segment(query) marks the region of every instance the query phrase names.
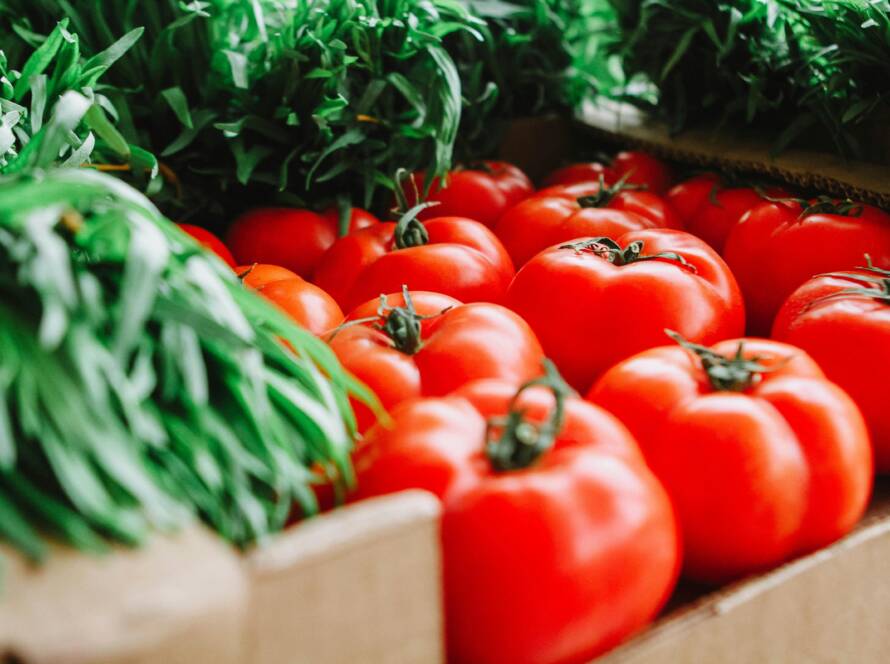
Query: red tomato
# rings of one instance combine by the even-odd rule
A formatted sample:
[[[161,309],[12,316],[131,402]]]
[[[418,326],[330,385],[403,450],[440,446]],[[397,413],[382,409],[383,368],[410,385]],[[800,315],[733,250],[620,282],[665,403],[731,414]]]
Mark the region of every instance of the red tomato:
[[[611,168],[599,162],[585,162],[568,165],[553,172],[542,182],[546,187],[593,182],[598,182],[601,176],[606,184],[610,185],[619,179]]]
[[[646,466],[631,435],[609,414],[559,389],[560,408],[554,408],[552,395],[539,388],[523,391],[509,417],[516,386],[499,380],[474,381],[449,397],[411,400],[393,411],[394,428],[375,427],[357,450],[355,463],[360,497],[378,495],[410,488],[428,489],[443,501],[442,536],[448,661],[484,664],[551,664],[586,661],[615,645],[650,621],[665,601],[674,585],[679,561],[675,522],[668,498]]]
[[[397,292],[405,283],[413,290],[427,290],[446,294],[464,302],[485,301],[496,302],[501,300],[514,273],[510,257],[494,234],[483,225],[465,218],[443,217],[430,220],[422,224],[414,219],[404,223],[385,222],[341,238],[323,257],[316,272],[316,283],[329,293],[344,309],[349,310],[383,293]]]
[[[722,253],[728,236],[735,225],[747,211],[764,202],[764,198],[754,187],[723,187],[713,175],[706,174],[676,186],[668,192],[667,199],[675,210],[683,209],[683,221],[686,230],[702,239],[718,252]],[[766,190],[766,194],[772,198],[787,197],[786,191],[773,187]]]
[[[458,169],[449,173],[446,188],[440,188],[439,180],[434,183],[427,201],[439,204],[421,212],[418,218],[423,220],[448,216],[466,217],[492,227],[504,211],[533,193],[534,187],[527,175],[514,165],[505,162],[485,161],[477,168]],[[405,192],[410,207],[417,203],[416,189],[423,190],[425,175],[423,171],[412,175],[413,185],[406,187]]]
[[[321,215],[308,210],[285,208],[261,208],[246,213],[237,219],[229,229],[228,242],[239,263],[248,264],[256,262],[282,266],[305,278],[310,278],[323,253],[338,239],[338,212],[331,209]],[[353,208],[351,219],[350,232],[378,224],[377,219],[364,210]]]
[[[618,178],[627,177],[626,181],[631,184],[645,185],[650,192],[657,194],[665,194],[672,184],[673,176],[670,169],[665,163],[646,153],[635,151],[625,151],[617,154],[610,166]]]
[[[350,320],[374,318],[374,325],[357,325],[339,330],[329,343],[343,366],[375,392],[387,411],[410,397],[444,395],[472,380],[480,378],[500,378],[519,383],[539,374],[543,355],[540,345],[528,325],[514,312],[495,304],[479,303],[463,305],[458,301],[439,294],[420,291],[410,294],[408,300],[402,294],[386,296],[386,307],[380,307],[379,300],[366,303],[348,316]],[[372,413],[361,404],[355,404],[361,432],[375,422]]]
[[[316,335],[320,335],[339,325],[343,320],[343,313],[335,301],[320,288],[298,277],[268,282],[258,287],[257,291],[280,308],[300,325]]]
[[[872,485],[872,464],[867,429],[854,403],[841,389],[826,379],[814,361],[798,348],[765,339],[726,340],[713,348],[693,347],[696,358],[679,345],[649,349],[611,368],[594,386],[587,398],[616,414],[638,438],[651,468],[667,487],[677,511],[683,536],[686,575],[702,581],[721,582],[771,567],[790,557],[825,546],[849,531],[865,511]]]
[[[678,329],[686,337],[702,343],[710,343],[741,334],[744,329],[744,313],[738,287],[728,267],[712,249],[696,238],[684,232],[667,229],[653,229],[628,233],[617,238],[583,238],[567,245],[557,245],[537,255],[518,272],[507,294],[505,304],[525,318],[537,335],[547,356],[555,362],[570,383],[578,389],[586,389],[598,375],[617,362],[640,351],[663,343],[665,328]]]
[[[724,254],[738,281],[744,296],[748,315],[749,333],[762,336],[768,334],[775,316],[782,304],[797,288],[814,275],[853,268],[861,263],[863,254],[869,254],[877,267],[890,268],[890,215],[872,206],[860,206],[843,214],[818,211],[838,207],[825,202],[817,202],[807,211],[796,201],[762,203],[747,213],[734,227],[727,241]]]
[[[502,216],[495,228],[495,232],[506,248],[516,266],[522,266],[536,254],[552,245],[582,237],[615,237],[631,231],[662,227],[675,221],[673,213],[659,197],[644,192],[623,190],[622,186],[606,187],[595,182],[569,187],[556,187],[529,198],[510,209]],[[585,192],[579,197],[566,196],[567,192]],[[548,191],[554,192],[552,196],[544,195]]]
[[[268,283],[288,279],[295,279],[300,278],[297,274],[280,266],[256,263],[252,265],[244,265],[235,267],[235,271],[245,286],[255,289],[259,288]]]
[[[773,328],[773,337],[801,348],[814,358],[828,377],[849,393],[862,411],[870,431],[877,472],[890,473],[890,411],[887,407],[885,376],[879,368],[890,367],[890,272],[873,268],[864,268],[847,272],[817,277],[805,283],[786,301],[776,318]]]
[[[218,237],[209,231],[201,227],[189,224],[178,224],[179,228],[191,236],[202,245],[217,255],[226,263],[231,267],[235,267],[235,261],[230,251]]]

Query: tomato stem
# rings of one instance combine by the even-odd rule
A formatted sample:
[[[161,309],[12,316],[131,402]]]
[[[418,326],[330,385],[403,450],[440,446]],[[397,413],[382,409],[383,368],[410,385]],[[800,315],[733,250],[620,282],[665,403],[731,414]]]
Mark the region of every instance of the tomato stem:
[[[576,253],[587,252],[592,253],[617,266],[622,266],[642,261],[655,260],[667,260],[674,261],[692,272],[697,272],[696,268],[677,252],[661,252],[649,255],[643,253],[644,245],[643,241],[634,241],[623,248],[613,239],[604,236],[587,240],[561,245],[559,249],[573,249]]]
[[[611,186],[606,186],[604,175],[599,173],[598,179],[599,187],[596,194],[580,197],[576,200],[582,208],[600,208],[608,206],[617,195],[624,191],[643,190],[648,189],[646,185],[629,184],[626,180],[633,174],[629,171]]]
[[[775,203],[797,203],[802,207],[797,220],[802,220],[809,216],[816,214],[830,214],[853,217],[859,217],[863,211],[863,205],[855,202],[848,198],[842,199],[835,199],[825,195],[821,195],[811,200],[793,197],[772,197],[759,189],[758,194],[767,201]]]
[[[408,170],[399,168],[394,179],[395,191],[397,202],[397,207],[395,211],[400,217],[394,231],[394,246],[399,249],[426,245],[429,240],[428,232],[417,216],[424,210],[439,204],[435,202],[421,202],[408,209],[407,198],[404,191],[402,180]],[[409,178],[415,187],[416,200],[420,200],[420,194],[416,189],[416,184],[413,177],[409,173]]]
[[[572,389],[565,383],[552,361],[543,359],[544,375],[524,383],[517,391],[509,403],[507,416],[500,418],[491,418],[487,424],[485,453],[495,471],[501,472],[519,470],[529,467],[553,446],[556,437],[564,425],[565,399],[573,394]],[[522,392],[537,385],[551,389],[555,399],[555,405],[548,419],[543,424],[536,424],[525,419],[525,412],[517,407],[517,402]]]
[[[685,349],[689,351],[698,358],[712,387],[717,391],[743,392],[760,382],[764,373],[775,370],[785,363],[772,367],[762,364],[759,357],[744,358],[744,342],[740,341],[734,356],[724,356],[705,346],[688,341],[677,332],[670,330],[664,330],[667,335]]]
[[[816,277],[836,277],[861,282],[863,286],[847,288],[815,300],[809,304],[808,308],[829,300],[856,295],[874,299],[881,302],[890,303],[890,271],[879,268],[874,265],[870,256],[865,254],[866,266],[854,268],[870,274],[864,274],[853,272],[841,272],[820,274]]]

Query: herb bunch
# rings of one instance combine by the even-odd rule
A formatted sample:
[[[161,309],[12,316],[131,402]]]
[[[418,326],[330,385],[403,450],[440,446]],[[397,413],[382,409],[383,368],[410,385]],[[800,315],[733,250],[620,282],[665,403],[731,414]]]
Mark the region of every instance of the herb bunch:
[[[45,555],[44,532],[88,550],[102,549],[106,538],[138,544],[154,529],[173,527],[196,514],[229,541],[242,545],[283,527],[295,503],[304,515],[318,509],[310,485],[327,475],[341,486],[351,478],[349,454],[355,426],[347,394],[373,401],[373,397],[347,377],[325,345],[242,285],[227,267],[163,217],[143,195],[117,179],[90,169],[41,168],[0,178],[0,536],[37,560]],[[52,131],[59,146],[66,132]]]

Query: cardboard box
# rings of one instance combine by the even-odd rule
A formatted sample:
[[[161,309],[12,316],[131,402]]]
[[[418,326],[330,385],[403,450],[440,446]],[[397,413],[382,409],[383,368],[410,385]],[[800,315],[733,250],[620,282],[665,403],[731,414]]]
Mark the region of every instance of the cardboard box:
[[[438,499],[423,491],[409,491],[345,507],[297,525],[243,556],[209,533],[197,527],[169,537],[157,536],[142,550],[118,549],[105,556],[86,555],[62,546],[54,547],[48,563],[36,567],[8,548],[0,547],[3,577],[0,589],[0,664],[334,664],[436,664],[444,659]]]

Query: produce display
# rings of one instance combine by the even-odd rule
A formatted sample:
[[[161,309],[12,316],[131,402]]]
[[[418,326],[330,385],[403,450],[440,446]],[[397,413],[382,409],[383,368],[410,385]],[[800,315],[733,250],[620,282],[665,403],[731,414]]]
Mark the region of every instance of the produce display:
[[[267,546],[274,534],[341,506],[411,489],[432,493],[442,510],[438,541],[447,660],[467,664],[582,664],[625,642],[656,619],[680,587],[715,588],[771,569],[842,539],[866,513],[877,473],[890,472],[890,427],[882,378],[890,364],[890,212],[855,200],[666,159],[634,146],[569,145],[559,164],[505,162],[498,149],[512,120],[572,110],[593,93],[649,107],[678,130],[716,117],[769,130],[780,147],[801,143],[817,127],[840,154],[863,155],[862,133],[886,103],[871,81],[887,67],[864,56],[890,33],[887,2],[762,2],[486,0],[161,0],[0,0],[0,403],[0,545],[38,564],[51,565],[55,540],[92,554],[140,544],[198,521],[239,551]],[[840,45],[856,43],[860,58],[839,56]]]

